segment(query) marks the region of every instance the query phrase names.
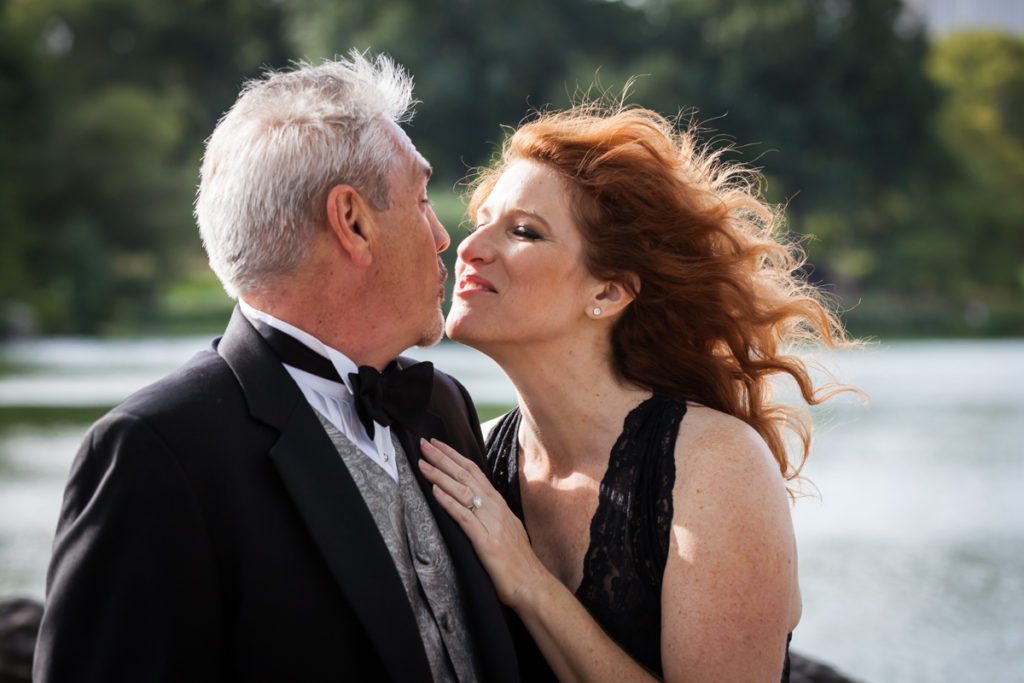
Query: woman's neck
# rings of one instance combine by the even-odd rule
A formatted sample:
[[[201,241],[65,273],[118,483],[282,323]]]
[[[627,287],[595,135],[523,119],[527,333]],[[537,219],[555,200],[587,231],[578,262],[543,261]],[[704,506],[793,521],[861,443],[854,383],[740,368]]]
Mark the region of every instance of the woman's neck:
[[[521,347],[495,358],[515,386],[523,419],[519,435],[524,455],[542,465],[555,477],[594,465],[603,470],[612,447],[620,434],[625,415],[649,396],[650,392],[623,382],[613,373],[609,349],[603,343],[581,343],[578,339],[573,343]]]

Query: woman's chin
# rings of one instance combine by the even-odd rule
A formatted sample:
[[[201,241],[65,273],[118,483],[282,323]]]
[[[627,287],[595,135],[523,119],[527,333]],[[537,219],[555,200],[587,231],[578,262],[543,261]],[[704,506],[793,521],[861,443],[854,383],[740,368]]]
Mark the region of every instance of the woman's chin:
[[[460,310],[456,310],[454,306],[445,321],[445,333],[448,338],[461,344],[471,345],[473,337],[472,332],[472,326],[466,319],[465,312]]]
[[[473,320],[473,316],[466,311],[453,309],[446,318],[445,333],[449,339],[458,343],[481,350],[487,345],[487,335],[483,334],[478,320]]]

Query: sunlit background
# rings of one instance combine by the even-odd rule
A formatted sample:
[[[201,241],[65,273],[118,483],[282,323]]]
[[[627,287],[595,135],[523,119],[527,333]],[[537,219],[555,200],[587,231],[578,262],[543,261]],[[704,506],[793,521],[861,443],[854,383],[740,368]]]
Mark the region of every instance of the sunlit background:
[[[820,430],[806,472],[821,494],[794,507],[806,611],[792,647],[863,681],[1019,681],[1024,667],[1024,340],[1024,2],[1017,0],[526,0],[505,3],[479,0],[186,0],[0,0],[0,340],[0,482],[0,597],[43,597],[46,566],[67,468],[89,423],[125,396],[188,359],[223,328],[232,306],[207,268],[190,213],[202,143],[245,79],[302,58],[314,61],[357,47],[389,52],[415,74],[421,106],[409,134],[435,167],[431,196],[455,243],[462,237],[462,180],[531,109],[563,105],[591,85],[615,93],[637,74],[629,100],[701,125],[709,142],[734,147],[727,157],[763,168],[767,196],[785,205],[791,231],[807,237],[808,277],[828,288],[853,334],[875,343],[822,359],[840,378],[864,388],[869,404],[849,396],[815,412]],[[514,400],[509,383],[489,360],[460,347],[445,344],[419,353],[464,380],[485,414],[494,415]]]

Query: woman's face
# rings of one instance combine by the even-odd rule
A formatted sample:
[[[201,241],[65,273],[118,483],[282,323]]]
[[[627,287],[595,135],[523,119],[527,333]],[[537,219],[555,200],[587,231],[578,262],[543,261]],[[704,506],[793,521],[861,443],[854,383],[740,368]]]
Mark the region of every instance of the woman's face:
[[[545,164],[530,160],[516,160],[502,173],[490,194],[474,216],[475,227],[458,249],[453,303],[446,324],[447,333],[453,339],[484,350],[512,344],[520,348],[525,344],[549,342],[578,332],[588,310],[588,304],[602,284],[589,275],[583,265],[583,241],[569,208],[570,196],[563,180]]]

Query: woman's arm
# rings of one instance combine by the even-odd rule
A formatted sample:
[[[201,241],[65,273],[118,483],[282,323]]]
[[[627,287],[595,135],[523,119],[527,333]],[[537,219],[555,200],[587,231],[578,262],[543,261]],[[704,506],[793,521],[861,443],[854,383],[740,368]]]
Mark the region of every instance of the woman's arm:
[[[682,424],[676,446],[676,473],[672,531],[662,590],[662,665],[666,681],[776,681],[780,680],[787,634],[799,618],[799,593],[796,575],[796,551],[785,485],[767,446],[756,432],[738,419],[707,408],[693,406]],[[443,507],[461,524],[491,576],[501,600],[516,610],[561,681],[653,680],[652,676],[610,639],[566,587],[545,569],[530,547],[524,528],[483,474],[472,463],[442,443],[423,444],[423,469]],[[474,495],[480,495],[484,506],[474,512],[469,509]]]
[[[672,532],[662,591],[662,659],[666,681],[780,681],[787,636],[799,617],[799,591],[796,576],[796,552],[787,494],[779,469],[761,437],[742,421],[709,408],[691,407],[681,425],[676,447],[676,473]]]
[[[517,612],[560,681],[654,681],[654,677],[637,663],[608,636],[569,590],[548,571],[533,552],[523,525],[475,464],[444,444],[435,440],[431,442],[420,441],[425,458],[419,461],[423,473],[434,485],[434,493],[440,503],[465,531],[495,585],[499,598]],[[483,504],[475,510],[470,509],[474,496],[479,496]]]

